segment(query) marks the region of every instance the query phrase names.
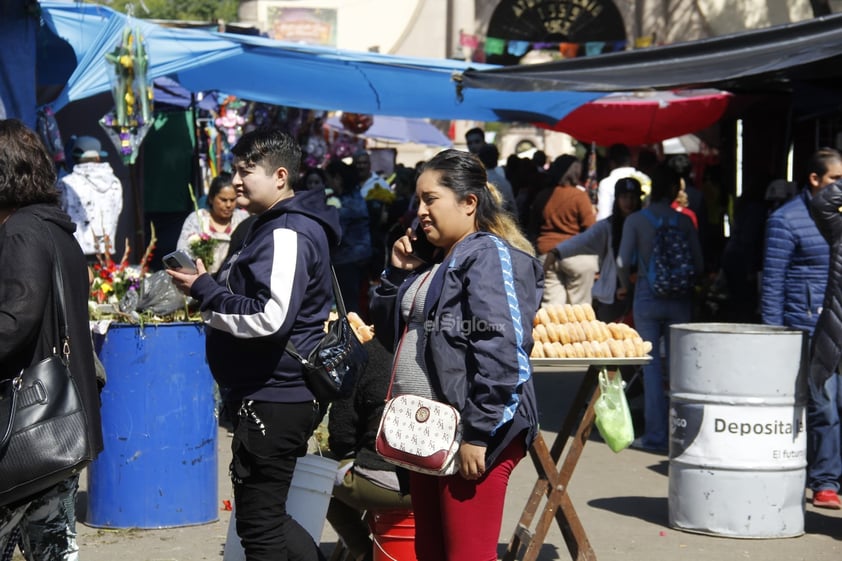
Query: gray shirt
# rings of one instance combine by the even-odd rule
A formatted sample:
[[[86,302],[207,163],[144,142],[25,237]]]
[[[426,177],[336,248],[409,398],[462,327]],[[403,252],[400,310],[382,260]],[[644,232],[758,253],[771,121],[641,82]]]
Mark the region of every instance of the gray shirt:
[[[428,272],[417,277],[406,291],[400,304],[400,312],[407,326],[406,331],[400,341],[395,358],[395,376],[391,396],[412,395],[438,400],[432,387],[424,358],[424,347],[426,339],[424,304],[430,280],[439,266],[438,263]]]

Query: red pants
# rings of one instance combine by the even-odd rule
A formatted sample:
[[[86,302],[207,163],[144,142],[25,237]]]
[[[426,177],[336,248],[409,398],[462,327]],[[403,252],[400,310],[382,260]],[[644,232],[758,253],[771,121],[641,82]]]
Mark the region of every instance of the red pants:
[[[465,480],[460,474],[444,477],[431,476],[414,472],[410,472],[410,490],[416,525],[415,548],[417,561],[496,561],[498,541],[501,529],[505,495],[511,472],[525,454],[524,438],[518,437],[503,450],[494,466],[478,480]]]

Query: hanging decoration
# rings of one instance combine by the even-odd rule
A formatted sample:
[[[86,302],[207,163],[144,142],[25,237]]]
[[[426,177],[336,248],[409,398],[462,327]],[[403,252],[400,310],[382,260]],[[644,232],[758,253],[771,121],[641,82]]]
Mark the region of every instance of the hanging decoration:
[[[299,143],[301,146],[305,165],[309,167],[321,167],[326,163],[329,155],[327,142],[325,138],[324,125],[327,114],[323,111],[310,111],[308,118],[299,133]]]
[[[134,28],[131,8],[120,40],[113,50],[105,55],[110,67],[110,78],[115,107],[101,118],[100,123],[107,132],[123,160],[128,165],[134,164],[142,141],[151,124],[153,108],[153,88],[148,76],[149,63],[147,46],[139,28]]]
[[[246,122],[246,118],[243,113],[246,111],[246,103],[234,96],[229,95],[220,103],[218,115],[214,118],[214,123],[217,128],[223,134],[229,149],[234,146],[243,132],[243,126]]]
[[[373,124],[373,115],[345,112],[344,111],[340,119],[344,127],[349,131],[355,134],[360,134],[368,130]]]

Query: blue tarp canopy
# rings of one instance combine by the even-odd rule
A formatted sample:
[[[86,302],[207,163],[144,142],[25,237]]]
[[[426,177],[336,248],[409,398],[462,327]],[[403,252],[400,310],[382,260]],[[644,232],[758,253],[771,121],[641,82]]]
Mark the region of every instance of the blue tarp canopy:
[[[458,100],[452,76],[466,70],[470,64],[462,61],[394,56],[296,44],[258,37],[163,27],[140,19],[134,19],[149,48],[149,79],[170,76],[192,92],[217,90],[253,101],[320,110],[338,110],[379,115],[447,119],[469,119],[483,121],[535,121],[556,122],[581,105],[604,95],[596,92],[507,92],[488,90],[471,90]],[[113,50],[120,40],[128,18],[103,6],[53,0],[40,2],[45,24],[59,37],[68,42],[76,53],[77,65],[65,87],[51,104],[56,111],[70,102],[110,90],[109,67],[104,55]]]
[[[45,24],[60,38],[69,43],[76,55],[76,67],[68,79],[65,87],[51,105],[56,112],[70,102],[111,90],[110,65],[105,58],[105,54],[111,52],[120,41],[127,20],[125,16],[100,5],[54,1],[41,3],[42,15]],[[134,18],[133,23],[143,36],[150,50],[150,62],[148,77],[152,79],[175,73],[182,69],[207,64],[216,60],[232,56],[241,50],[238,45],[202,31],[167,28]],[[50,57],[41,57],[43,63],[50,64]],[[49,69],[40,69],[41,74],[49,75]]]

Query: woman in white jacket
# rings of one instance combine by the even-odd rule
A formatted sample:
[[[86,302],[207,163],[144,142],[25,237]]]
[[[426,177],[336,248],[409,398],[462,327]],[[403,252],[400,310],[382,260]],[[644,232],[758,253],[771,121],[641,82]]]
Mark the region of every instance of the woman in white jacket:
[[[580,255],[598,255],[599,275],[592,288],[593,303],[598,320],[608,322],[618,321],[629,313],[633,298],[622,286],[619,281],[615,257],[618,253],[623,225],[626,217],[632,213],[641,209],[641,201],[642,191],[640,182],[632,176],[616,180],[612,215],[599,221],[585,231],[559,244],[550,252],[545,263],[545,267],[554,260]]]

